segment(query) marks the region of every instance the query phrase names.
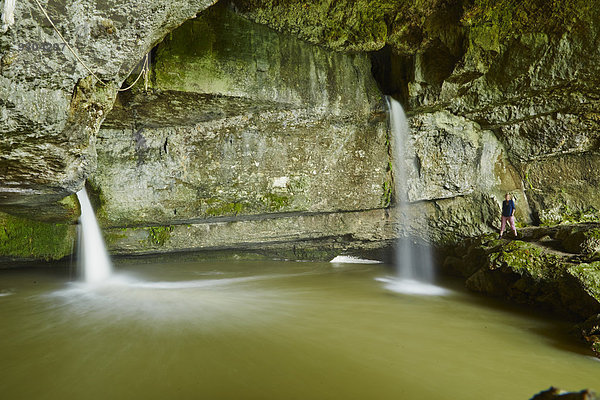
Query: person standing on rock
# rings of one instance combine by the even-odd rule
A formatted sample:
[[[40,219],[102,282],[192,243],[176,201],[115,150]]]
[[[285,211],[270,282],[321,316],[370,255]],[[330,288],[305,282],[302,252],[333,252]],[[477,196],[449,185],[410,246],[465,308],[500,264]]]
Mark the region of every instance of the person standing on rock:
[[[508,221],[513,232],[515,237],[517,237],[517,233],[515,225],[515,216],[514,218],[515,206],[514,202],[511,198],[511,194],[506,192],[505,199],[502,204],[502,212],[501,223],[500,238],[502,238],[506,225],[507,220]]]

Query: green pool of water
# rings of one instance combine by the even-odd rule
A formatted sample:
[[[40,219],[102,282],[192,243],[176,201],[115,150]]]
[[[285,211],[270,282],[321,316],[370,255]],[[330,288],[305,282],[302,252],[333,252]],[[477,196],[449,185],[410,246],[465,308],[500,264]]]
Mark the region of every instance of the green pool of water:
[[[382,265],[334,265],[326,263],[269,262],[245,261],[193,262],[174,259],[168,262],[118,265],[116,283],[91,288],[72,282],[66,272],[34,269],[0,271],[0,397],[4,399],[462,399],[525,399],[552,385],[570,390],[600,389],[600,364],[567,334],[570,324],[490,301],[463,291],[459,285],[448,284],[451,291],[441,296],[414,296],[395,293],[377,279],[390,274]]]

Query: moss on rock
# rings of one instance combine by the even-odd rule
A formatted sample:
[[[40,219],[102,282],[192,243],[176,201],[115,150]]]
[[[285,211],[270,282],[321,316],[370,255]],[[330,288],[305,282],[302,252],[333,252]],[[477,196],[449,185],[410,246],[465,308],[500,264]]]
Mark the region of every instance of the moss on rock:
[[[73,249],[76,236],[76,227],[70,224],[50,223],[35,221],[2,213],[0,213],[0,257],[11,259],[36,259],[49,261],[63,258],[71,254]]]
[[[516,240],[508,243],[501,247],[498,252],[494,252],[489,255],[489,269],[493,270],[501,268],[507,268],[520,275],[527,275],[535,280],[554,278],[560,275],[564,268],[561,258],[555,254],[546,252],[534,244]]]
[[[153,245],[159,246],[163,246],[169,239],[170,235],[174,228],[173,226],[159,226],[155,227],[150,227],[148,230],[148,238],[149,242]]]
[[[589,21],[594,7],[592,2],[585,0],[525,0],[521,1],[507,0],[475,0],[466,3],[465,10],[462,21],[472,28],[472,33],[489,36],[492,31],[497,40],[511,35],[532,32],[561,33],[578,23],[582,21]]]
[[[600,262],[595,262],[591,263],[584,263],[572,266],[567,269],[567,273],[577,279],[588,294],[594,298],[600,301]]]
[[[214,217],[227,216],[233,216],[237,215],[241,213],[246,209],[246,205],[240,202],[223,202],[218,205],[215,205],[208,208],[205,213],[208,216]]]
[[[286,194],[268,193],[263,196],[264,201],[268,208],[272,211],[277,211],[286,208],[290,205],[291,199],[289,195]]]

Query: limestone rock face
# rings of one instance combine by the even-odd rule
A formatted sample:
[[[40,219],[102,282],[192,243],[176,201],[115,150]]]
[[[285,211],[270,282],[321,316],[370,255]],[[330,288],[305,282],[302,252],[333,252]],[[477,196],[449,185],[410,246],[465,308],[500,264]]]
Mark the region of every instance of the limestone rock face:
[[[389,147],[396,139],[389,133],[383,111],[383,100],[370,74],[371,64],[366,55],[334,53],[243,19],[223,5],[217,5],[170,34],[154,51],[149,93],[139,90],[119,95],[98,136],[98,168],[89,180],[96,192],[100,219],[107,228],[142,226],[146,233],[158,226],[174,226],[167,241],[156,248],[138,237],[144,232],[127,230],[112,241],[114,252],[135,252],[218,247],[227,246],[218,236],[192,234],[186,244],[181,224],[203,229],[225,221],[239,227],[252,221],[265,238],[249,235],[240,227],[228,235],[232,246],[249,246],[282,240],[279,230],[291,223],[307,223],[304,214],[349,212],[345,218],[350,227],[364,217],[364,226],[378,226],[366,210],[389,207],[392,194]],[[527,221],[530,213],[519,174],[509,161],[503,146],[493,133],[472,121],[443,110],[411,117],[411,147],[405,153],[410,213],[428,216],[429,229],[392,209],[385,219],[386,229],[375,228],[369,240],[381,240],[383,246],[398,235],[420,237],[442,244],[487,232],[499,223],[499,204],[507,190],[517,194],[518,218]],[[324,224],[317,236],[322,237],[357,234],[336,225]],[[316,228],[307,226],[304,235],[292,228],[285,236],[295,240],[315,238]],[[285,217],[285,223],[273,221]]]
[[[528,198],[535,212],[534,219],[546,224],[554,224],[563,221],[600,221],[600,178],[597,172],[600,165],[600,154],[591,151],[583,153],[568,154],[531,161],[524,166],[523,171]]]
[[[404,155],[406,162],[405,169],[408,173],[408,201],[416,201],[455,198],[476,193],[484,193],[501,201],[507,191],[520,193],[522,202],[516,201],[527,220],[528,208],[526,199],[522,194],[521,182],[518,173],[509,161],[502,145],[491,131],[482,129],[477,123],[444,111],[415,115],[410,119],[412,146],[411,151]]]
[[[589,2],[566,0],[551,2],[460,2],[456,1],[400,2],[386,1],[301,4],[287,1],[254,0],[234,2],[243,15],[282,31],[292,32],[310,41],[337,49],[373,49],[374,72],[384,93],[393,94],[402,101],[414,127],[428,131],[447,131],[449,135],[433,135],[428,139],[434,148],[437,139],[442,149],[450,150],[447,158],[465,156],[465,161],[474,159],[473,148],[466,146],[463,153],[453,153],[447,142],[464,127],[469,131],[475,122],[480,130],[492,133],[503,148],[512,175],[524,184],[506,190],[523,188],[527,192],[518,194],[528,199],[534,221],[552,223],[564,219],[575,219],[578,214],[593,214],[599,209],[597,175],[588,171],[598,170],[599,119],[597,115],[600,53],[597,43],[600,31],[599,9]],[[449,197],[472,189],[457,164],[448,164],[441,150],[435,164],[448,167],[448,173],[439,177],[449,188],[429,186],[425,175],[419,176],[428,196]],[[459,124],[448,126],[449,114]],[[413,193],[423,193],[415,185]]]
[[[493,48],[487,48],[478,42],[477,32],[471,32],[470,43],[461,59],[445,79],[428,77],[426,63],[432,60],[415,63],[414,78],[408,82],[407,98],[414,120],[424,119],[424,115],[440,115],[437,109],[442,108],[452,115],[477,123],[482,130],[492,132],[506,153],[505,164],[511,166],[515,180],[523,182],[524,193],[532,209],[532,219],[537,222],[557,222],[576,213],[585,213],[599,209],[600,186],[596,182],[597,174],[591,173],[600,167],[597,156],[600,131],[596,114],[598,93],[597,84],[599,51],[593,44],[598,34],[598,25],[591,24],[584,31],[571,31],[560,34],[520,33],[497,43]],[[445,118],[433,117],[432,128],[446,125]],[[597,60],[595,65],[590,64],[590,60]]]
[[[382,97],[370,73],[371,63],[366,55],[333,53],[241,18],[226,6],[217,5],[170,34],[155,50],[148,93],[140,89],[120,95],[99,132],[97,141],[98,167],[88,182],[96,195],[99,216],[104,227],[112,227],[110,245],[114,252],[143,252],[255,246],[275,242],[305,240],[353,235],[355,241],[387,241],[395,234],[386,225],[385,197],[390,181],[387,130]],[[151,240],[153,229],[168,233],[159,245]],[[374,227],[368,236],[366,227]]]
[[[56,214],[56,202],[82,187],[84,181],[96,168],[96,134],[106,114],[112,106],[117,89],[144,55],[172,29],[212,4],[213,0],[165,1],[114,1],[92,2],[78,0],[66,2],[42,2],[58,29],[88,67],[101,79],[106,80],[104,84],[98,83],[68,50],[33,1],[17,1],[13,17],[15,23],[6,26],[7,30],[0,37],[0,206],[7,211],[37,218]]]

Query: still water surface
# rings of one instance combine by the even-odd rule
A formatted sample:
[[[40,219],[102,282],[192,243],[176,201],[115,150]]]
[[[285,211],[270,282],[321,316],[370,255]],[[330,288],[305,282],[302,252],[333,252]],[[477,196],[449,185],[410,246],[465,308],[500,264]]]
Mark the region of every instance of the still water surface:
[[[110,285],[90,288],[71,281],[65,271],[33,270],[0,271],[0,390],[2,399],[451,399],[528,399],[535,393],[552,385],[570,390],[600,387],[600,363],[592,358],[566,334],[569,325],[472,295],[451,284],[447,293],[440,296],[412,296],[391,292],[386,284],[377,280],[390,273],[383,266],[317,263],[235,261],[201,262],[171,260],[158,264],[128,264],[117,266],[119,278]]]

